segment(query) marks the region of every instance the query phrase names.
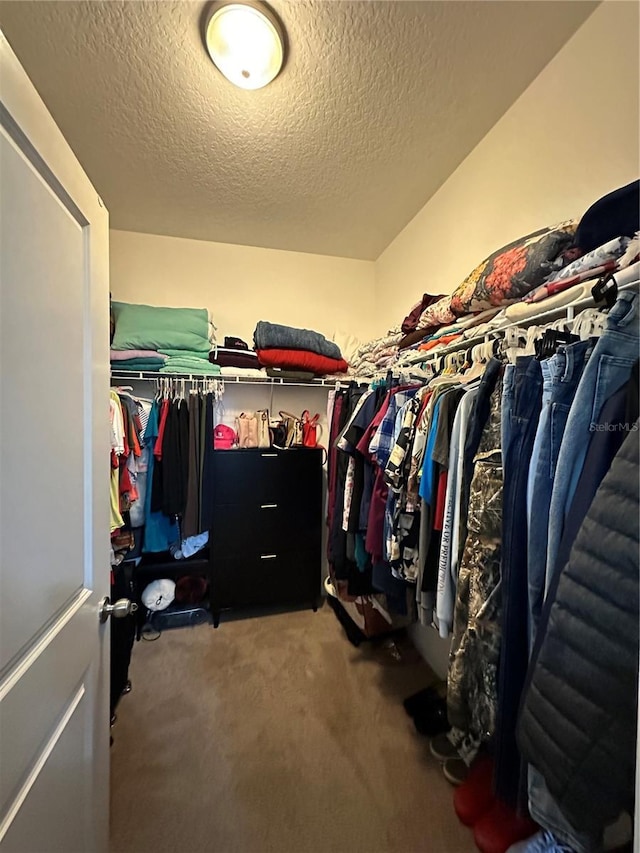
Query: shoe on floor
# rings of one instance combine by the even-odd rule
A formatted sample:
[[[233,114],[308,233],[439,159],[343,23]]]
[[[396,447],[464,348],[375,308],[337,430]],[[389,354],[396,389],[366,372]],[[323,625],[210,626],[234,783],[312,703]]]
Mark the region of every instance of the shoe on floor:
[[[443,773],[448,782],[454,786],[458,786],[464,783],[468,777],[469,772],[469,768],[460,757],[447,759],[442,765]]]
[[[440,697],[435,687],[430,686],[410,696],[403,701],[403,705],[406,712],[412,718],[419,714],[426,713],[431,707]]]
[[[495,801],[493,806],[474,824],[474,839],[479,850],[483,853],[505,853],[512,845],[521,840],[530,838],[539,827],[528,817],[521,817],[510,807],[499,801]]]
[[[454,792],[454,808],[460,821],[467,826],[472,826],[493,806],[495,799],[493,792],[493,762],[490,757],[483,755],[477,758],[471,766],[467,778]]]
[[[460,758],[459,753],[449,740],[446,733],[441,733],[434,736],[430,742],[430,751],[433,757],[439,761],[443,762],[451,758]]]
[[[428,709],[417,713],[414,718],[414,725],[419,734],[429,737],[433,737],[450,729],[447,714],[446,700],[437,698]]]

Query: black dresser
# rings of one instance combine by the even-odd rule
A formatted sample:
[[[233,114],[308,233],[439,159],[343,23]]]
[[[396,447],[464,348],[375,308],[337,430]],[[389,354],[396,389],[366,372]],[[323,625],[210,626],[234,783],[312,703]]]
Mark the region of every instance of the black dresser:
[[[242,449],[214,452],[213,469],[214,494],[210,544],[211,564],[211,604],[214,627],[218,626],[221,612],[225,609],[308,604],[316,610],[320,594],[321,570],[322,478],[322,449]]]

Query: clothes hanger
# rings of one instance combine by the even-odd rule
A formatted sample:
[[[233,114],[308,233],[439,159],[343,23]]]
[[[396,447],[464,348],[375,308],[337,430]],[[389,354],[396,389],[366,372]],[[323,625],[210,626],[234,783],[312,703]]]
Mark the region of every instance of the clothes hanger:
[[[483,373],[485,368],[484,353],[484,344],[480,343],[472,347],[470,352],[471,362],[470,368],[461,375],[461,381],[466,384],[476,378],[479,378]]]
[[[599,279],[591,290],[591,294],[596,304],[602,303],[601,310],[607,312],[613,307],[617,299],[618,293],[618,285],[613,273],[608,274]]]
[[[451,353],[444,356],[444,368],[441,375],[453,376],[456,372],[457,366],[457,353]]]

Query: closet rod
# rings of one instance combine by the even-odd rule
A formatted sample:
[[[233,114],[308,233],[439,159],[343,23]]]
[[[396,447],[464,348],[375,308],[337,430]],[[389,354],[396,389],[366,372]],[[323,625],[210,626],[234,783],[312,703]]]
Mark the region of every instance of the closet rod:
[[[486,342],[500,336],[507,330],[511,328],[524,327],[540,324],[541,321],[550,321],[561,318],[565,314],[567,320],[574,319],[576,314],[585,309],[597,307],[593,298],[589,297],[575,303],[541,311],[536,314],[504,325],[486,332],[481,335],[460,340],[441,348],[437,348],[424,354],[422,358],[417,359],[413,362],[405,362],[406,366],[413,366],[422,362],[428,361],[482,342]],[[623,292],[627,290],[638,290],[640,281],[633,281],[618,287],[618,292]]]
[[[305,381],[294,381],[279,377],[265,377],[265,378],[222,375],[206,375],[181,373],[161,374],[156,372],[134,371],[128,371],[113,369],[111,373],[111,380],[145,381],[162,379],[177,380],[200,384],[208,382],[220,382],[224,384],[238,384],[314,388],[333,387],[336,379],[316,379]]]
[[[421,355],[416,354],[415,359],[395,363],[387,368],[365,376],[346,376],[344,382],[354,381],[361,384],[369,384],[374,381],[385,377],[389,371],[409,373],[412,369],[420,369],[421,364],[430,363],[436,359],[461,350],[467,349],[483,342],[487,343],[500,337],[510,328],[521,328],[553,321],[559,319],[565,314],[567,320],[573,320],[576,314],[585,309],[597,307],[594,300],[591,296],[575,303],[541,311],[531,316],[510,323],[495,329],[491,329],[480,335],[458,340],[442,348],[436,348]],[[634,281],[618,286],[618,293],[628,290],[638,290],[640,286],[640,281]]]

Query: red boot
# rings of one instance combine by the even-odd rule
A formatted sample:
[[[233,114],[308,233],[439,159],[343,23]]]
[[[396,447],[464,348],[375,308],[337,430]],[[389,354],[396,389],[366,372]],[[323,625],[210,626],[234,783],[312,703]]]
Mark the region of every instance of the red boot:
[[[521,817],[516,814],[515,810],[496,800],[492,808],[479,819],[474,826],[474,838],[477,846],[481,853],[505,853],[511,845],[534,834],[539,827],[528,817]]]
[[[454,807],[459,820],[467,826],[472,826],[493,806],[495,799],[492,790],[493,762],[489,756],[479,756],[471,767],[467,779],[454,792]]]

